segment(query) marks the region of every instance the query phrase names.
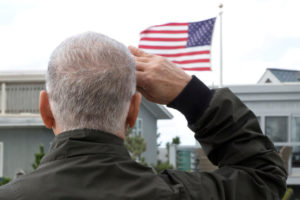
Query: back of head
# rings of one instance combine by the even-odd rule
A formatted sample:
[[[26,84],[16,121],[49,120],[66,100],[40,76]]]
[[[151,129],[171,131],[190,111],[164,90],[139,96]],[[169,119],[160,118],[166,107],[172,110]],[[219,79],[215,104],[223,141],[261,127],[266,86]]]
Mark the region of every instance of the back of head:
[[[108,37],[98,33],[88,32],[67,39],[58,46],[54,51],[49,62],[46,81],[47,90],[49,97],[51,108],[56,122],[62,131],[83,128],[98,129],[113,133],[118,134],[124,131],[126,118],[131,98],[135,91],[136,86],[135,69],[134,60],[125,46],[118,42]]]

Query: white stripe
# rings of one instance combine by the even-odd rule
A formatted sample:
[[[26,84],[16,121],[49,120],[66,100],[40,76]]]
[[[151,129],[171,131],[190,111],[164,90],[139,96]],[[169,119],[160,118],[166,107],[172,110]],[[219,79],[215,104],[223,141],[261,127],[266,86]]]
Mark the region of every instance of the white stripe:
[[[176,61],[182,61],[189,60],[204,59],[210,59],[210,54],[203,54],[199,55],[194,55],[188,56],[174,57],[174,58],[172,57],[168,58],[169,60]]]
[[[198,67],[211,67],[211,64],[209,63],[193,63],[189,64],[175,64],[179,67],[191,68]]]
[[[186,38],[188,37],[188,33],[172,34],[153,33],[148,33],[146,34],[140,34],[140,38],[145,38],[143,37],[152,38]]]
[[[181,49],[164,50],[150,49],[141,49],[148,53],[153,54],[168,54],[185,53],[199,51],[203,51],[210,50],[210,46],[206,45],[208,46],[202,46],[192,47]]]
[[[140,41],[140,43],[138,44],[143,45],[158,46],[185,46],[187,42],[185,41],[172,41],[168,42],[154,41]]]
[[[165,26],[151,27],[148,29],[146,30],[188,30],[188,26],[186,25],[184,26]]]

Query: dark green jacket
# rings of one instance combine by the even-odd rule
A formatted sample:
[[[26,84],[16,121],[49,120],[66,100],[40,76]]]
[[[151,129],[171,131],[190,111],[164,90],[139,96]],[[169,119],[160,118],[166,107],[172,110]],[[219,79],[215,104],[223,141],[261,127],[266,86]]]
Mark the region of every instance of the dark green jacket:
[[[108,200],[121,199],[157,200],[162,199],[166,200],[185,199],[210,200],[246,200],[250,199],[259,200],[280,199],[285,190],[286,174],[281,160],[273,145],[268,138],[263,135],[255,116],[247,107],[226,88],[215,92],[211,101],[201,118],[197,119],[195,123],[188,125],[195,133],[195,137],[201,144],[211,161],[220,167],[213,173],[190,173],[173,170],[167,170],[160,174],[153,173],[152,169],[141,165],[131,160],[122,140],[111,134],[94,130],[77,130],[65,132],[55,137],[49,153],[45,156],[39,168],[32,173],[24,176],[0,188],[0,200],[10,200],[14,199],[21,200],[89,200],[104,199]]]

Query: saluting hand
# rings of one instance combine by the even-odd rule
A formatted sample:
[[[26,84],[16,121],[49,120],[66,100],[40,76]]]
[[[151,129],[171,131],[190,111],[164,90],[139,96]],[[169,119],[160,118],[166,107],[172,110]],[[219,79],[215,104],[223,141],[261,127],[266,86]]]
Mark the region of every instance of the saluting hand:
[[[191,79],[191,76],[187,74],[173,63],[167,59],[163,57],[155,55],[149,54],[135,47],[129,46],[128,48],[134,56],[136,65],[137,87],[139,92],[141,92],[144,97],[150,101],[161,104],[168,104],[179,95],[179,94]]]

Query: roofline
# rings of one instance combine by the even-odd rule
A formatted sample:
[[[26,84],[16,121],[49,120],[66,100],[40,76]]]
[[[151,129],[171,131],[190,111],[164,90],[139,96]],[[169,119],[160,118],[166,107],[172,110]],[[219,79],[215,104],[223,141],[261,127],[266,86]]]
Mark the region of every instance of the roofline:
[[[275,68],[268,68],[265,70],[273,70],[282,71],[295,72],[300,72],[299,70],[289,69]]]
[[[278,76],[273,75],[275,74],[271,72],[273,71],[267,69],[264,73],[260,78],[258,82],[256,83],[259,84],[267,84],[263,82],[262,81],[264,77],[265,79],[265,76],[269,74],[269,76],[272,76],[268,78],[277,80],[277,82],[282,82],[276,77]],[[273,82],[272,84],[274,84]]]
[[[46,72],[44,71],[0,71],[0,82],[44,82],[45,80]]]
[[[143,97],[142,100],[141,104],[157,119],[172,119],[173,117],[173,115],[162,105],[153,103],[147,100]]]

